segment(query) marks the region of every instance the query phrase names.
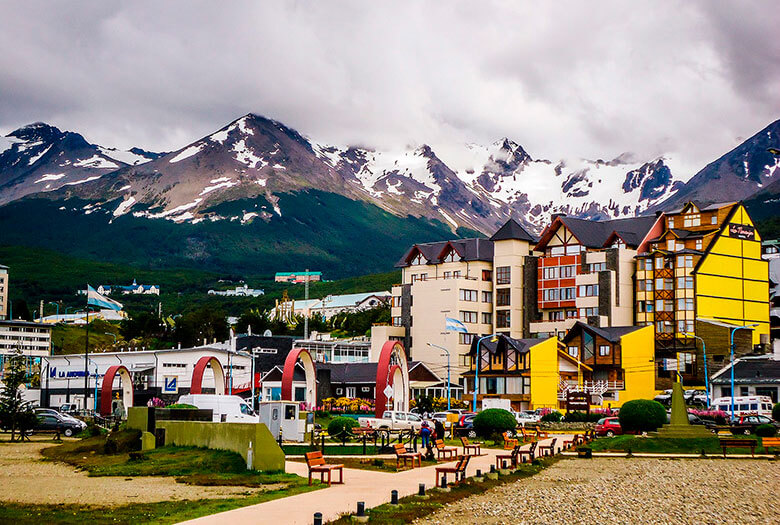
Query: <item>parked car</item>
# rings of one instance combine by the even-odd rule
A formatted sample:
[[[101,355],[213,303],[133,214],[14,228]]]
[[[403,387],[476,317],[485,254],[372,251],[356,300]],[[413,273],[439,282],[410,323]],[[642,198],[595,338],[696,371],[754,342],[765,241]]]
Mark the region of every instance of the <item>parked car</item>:
[[[423,419],[417,414],[404,412],[390,411],[384,411],[382,418],[359,417],[358,422],[361,427],[369,427],[377,429],[403,430],[412,429],[418,432],[422,425]]]
[[[433,421],[437,421],[443,424],[447,428],[451,427],[452,423],[447,420],[447,416],[453,414],[448,412],[438,412],[431,415],[429,419]]]
[[[77,405],[70,403],[65,403],[67,404],[62,404],[59,408],[59,412],[63,414],[67,414],[72,415],[78,413],[79,409]]]
[[[595,432],[597,436],[604,436],[611,437],[623,434],[623,432],[618,417],[606,417],[608,418],[603,418],[598,421],[595,427]]]
[[[663,393],[659,394],[654,397],[654,400],[665,405],[667,405],[671,403],[672,389],[668,389],[663,392]]]
[[[213,422],[232,422],[255,423],[260,422],[259,417],[241,396],[231,395],[201,394],[187,394],[179,397],[178,403],[192,405],[200,409],[211,409],[213,416]]]
[[[780,423],[776,422],[767,416],[761,415],[749,415],[747,416],[739,416],[734,419],[730,425],[732,434],[743,434],[748,435],[755,432],[756,428],[761,425],[773,425],[775,428],[780,430]]]
[[[58,411],[54,409],[37,407],[33,411],[38,415],[47,414],[56,416],[68,421],[75,423],[83,423],[83,421],[77,418],[72,415]]]
[[[541,417],[540,415],[530,411],[523,411],[519,412],[515,412],[514,415],[516,420],[519,425],[524,427],[527,424],[535,424],[539,423]]]
[[[763,415],[767,417],[771,416],[773,404],[771,398],[767,396],[738,396],[733,399],[734,405],[735,416]],[[732,400],[730,397],[720,397],[712,401],[712,408],[725,412],[730,413]]]
[[[455,426],[455,432],[457,435],[464,436],[471,438],[477,437],[476,432],[473,428],[473,420],[477,413],[466,413],[462,414]]]
[[[35,432],[46,431],[58,431],[68,438],[80,432],[86,428],[86,424],[84,422],[70,418],[66,419],[54,411],[50,412],[36,412],[38,417],[38,422],[34,429]]]

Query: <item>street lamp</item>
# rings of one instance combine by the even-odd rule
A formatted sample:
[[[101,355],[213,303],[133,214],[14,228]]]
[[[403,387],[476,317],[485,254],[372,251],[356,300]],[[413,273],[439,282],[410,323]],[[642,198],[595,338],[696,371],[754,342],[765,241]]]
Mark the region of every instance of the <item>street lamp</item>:
[[[114,345],[116,345],[117,341],[117,335],[113,333],[106,332],[105,335],[109,335],[113,336],[114,341]]]
[[[488,339],[499,336],[497,334],[489,334],[491,335],[484,336],[478,339],[476,347],[477,353],[476,357],[475,376],[475,383],[474,388],[472,408],[473,412],[476,412],[477,398],[479,387],[478,373],[480,365],[480,347],[481,343],[484,339]]]
[[[701,341],[703,352],[704,367],[705,381],[706,405],[709,410],[710,407],[710,395],[708,377],[707,358],[705,341],[700,337],[694,334],[690,333],[683,333],[683,335],[697,339]]]
[[[427,345],[433,347],[437,348],[446,353],[441,355],[443,356],[446,355],[447,359],[447,410],[449,411],[451,408],[450,380],[450,354],[448,350],[442,346],[441,346],[428,342]]]
[[[55,305],[56,307],[56,319],[58,323],[59,321],[59,306],[60,306],[58,302],[48,302],[48,304]]]
[[[735,393],[734,360],[734,354],[735,348],[734,339],[734,335],[737,330],[744,329],[749,329],[751,330],[755,327],[760,326],[757,324],[750,324],[752,325],[739,326],[731,329],[730,340],[730,360],[731,368],[730,372],[731,390],[731,418],[734,419],[734,414],[735,410],[734,405]]]

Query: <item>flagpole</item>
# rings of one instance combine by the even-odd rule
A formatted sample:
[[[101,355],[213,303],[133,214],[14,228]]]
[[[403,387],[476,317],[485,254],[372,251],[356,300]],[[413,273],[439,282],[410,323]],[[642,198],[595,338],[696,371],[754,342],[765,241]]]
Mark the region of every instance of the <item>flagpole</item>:
[[[87,410],[89,390],[88,367],[89,343],[89,286],[88,284],[87,293],[86,320],[86,329],[85,352],[85,357],[84,370],[85,374],[84,397],[84,410]]]

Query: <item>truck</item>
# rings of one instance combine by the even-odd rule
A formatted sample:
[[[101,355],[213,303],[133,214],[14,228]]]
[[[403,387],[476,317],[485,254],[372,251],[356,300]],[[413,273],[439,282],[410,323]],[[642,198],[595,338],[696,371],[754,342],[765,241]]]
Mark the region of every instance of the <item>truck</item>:
[[[366,427],[378,429],[403,430],[412,429],[416,431],[420,430],[422,425],[423,419],[416,414],[403,412],[391,411],[384,411],[382,418],[361,417],[357,419],[361,427]]]
[[[213,412],[213,422],[222,422],[259,423],[259,417],[246,402],[242,397],[233,395],[201,394],[187,394],[179,397],[178,403],[191,405],[201,409],[211,409]]]

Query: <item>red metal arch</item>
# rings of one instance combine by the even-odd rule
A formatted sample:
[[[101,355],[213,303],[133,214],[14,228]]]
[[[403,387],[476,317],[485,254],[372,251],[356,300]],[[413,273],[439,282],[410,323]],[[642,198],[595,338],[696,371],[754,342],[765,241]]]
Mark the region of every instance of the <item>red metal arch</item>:
[[[215,394],[225,394],[226,391],[224,383],[224,372],[221,364],[215,356],[202,356],[197,362],[194,368],[191,383],[190,394],[202,394],[202,382],[204,373],[207,366],[210,362],[214,374],[215,382]],[[218,384],[218,376],[222,378],[222,392],[219,391]],[[220,372],[216,372],[218,368]]]
[[[128,369],[122,365],[115,365],[108,368],[103,378],[101,388],[101,392],[100,411],[101,415],[106,416],[110,415],[111,411],[113,386],[114,378],[118,372],[124,379],[123,389],[128,390],[128,384],[130,397],[129,404],[126,404],[126,408],[133,405],[133,392],[132,381]]]
[[[307,366],[306,360],[304,360],[304,368],[306,375],[307,390],[310,385],[313,389],[313,396],[312,405],[316,404],[316,372],[314,366],[314,360],[308,350],[300,348],[293,348],[288,354],[285,360],[281,388],[281,400],[293,401],[293,384],[295,368],[299,358],[305,355],[308,361],[311,365],[311,371]],[[315,377],[309,377],[310,372]]]
[[[387,403],[387,398],[384,393],[385,388],[392,382],[392,374],[398,365],[391,365],[390,361],[392,356],[395,351],[399,352],[402,360],[406,362],[406,355],[402,344],[398,341],[387,341],[382,348],[377,366],[375,404],[375,417],[380,418],[385,410]]]

